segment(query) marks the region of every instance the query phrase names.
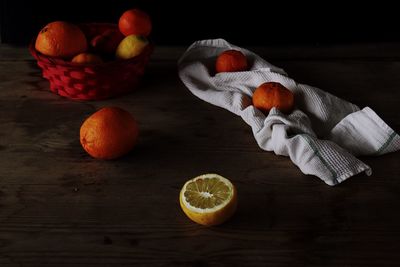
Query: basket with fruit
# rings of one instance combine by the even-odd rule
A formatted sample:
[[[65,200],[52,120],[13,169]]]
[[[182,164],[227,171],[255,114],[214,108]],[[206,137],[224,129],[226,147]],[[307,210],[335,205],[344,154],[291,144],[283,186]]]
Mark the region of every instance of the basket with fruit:
[[[144,72],[153,50],[153,45],[147,39],[151,31],[151,21],[147,14],[137,9],[132,9],[125,12],[121,17],[118,24],[98,23],[92,23],[77,25],[62,21],[57,21],[47,24],[32,41],[29,47],[30,52],[37,61],[38,66],[42,69],[42,76],[49,80],[51,91],[62,96],[79,100],[94,100],[105,99],[129,92],[136,88]]]

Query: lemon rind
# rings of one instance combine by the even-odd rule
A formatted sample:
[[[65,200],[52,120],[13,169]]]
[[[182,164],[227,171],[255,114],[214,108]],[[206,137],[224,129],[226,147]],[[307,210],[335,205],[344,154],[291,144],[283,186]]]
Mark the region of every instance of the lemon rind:
[[[225,207],[230,203],[233,198],[235,190],[233,184],[227,179],[220,175],[212,173],[207,173],[209,174],[204,174],[191,179],[184,184],[180,193],[181,200],[186,208],[190,210],[191,211],[202,214],[211,213],[213,213],[224,208]],[[228,198],[222,203],[212,208],[208,208],[202,209],[201,208],[193,207],[186,199],[183,194],[186,190],[187,185],[190,183],[199,179],[204,179],[207,178],[217,178],[222,182],[226,184],[231,190],[230,191],[229,198]]]

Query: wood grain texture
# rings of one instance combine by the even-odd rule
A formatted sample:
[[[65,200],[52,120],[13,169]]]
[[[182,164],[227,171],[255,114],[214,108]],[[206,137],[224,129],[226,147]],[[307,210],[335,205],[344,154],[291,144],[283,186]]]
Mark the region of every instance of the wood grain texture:
[[[23,48],[0,47],[0,161],[0,267],[41,266],[321,266],[398,266],[400,262],[399,248],[400,236],[400,182],[399,153],[361,158],[374,169],[371,178],[361,174],[335,187],[329,187],[316,177],[304,175],[287,159],[259,149],[248,126],[239,118],[226,111],[197,99],[181,83],[176,72],[176,59],[182,49],[162,48],[153,57],[141,87],[131,94],[110,100],[93,102],[75,102],[56,96],[48,91],[48,83],[40,77],[39,70]],[[314,85],[362,106],[370,106],[396,131],[400,132],[400,119],[398,108],[400,93],[400,63],[395,57],[379,59],[378,55],[352,58],[346,50],[334,49],[336,57],[328,55],[321,57],[300,58],[280,57],[285,52],[275,47],[276,55],[269,57],[272,63],[284,68],[296,81]],[[109,161],[94,160],[84,152],[79,143],[79,128],[84,119],[97,109],[109,105],[116,105],[129,111],[138,119],[141,131],[139,143],[131,153],[119,160]],[[178,199],[179,190],[186,180],[205,172],[215,172],[230,178],[238,188],[239,206],[234,218],[222,226],[207,228],[197,225],[188,220],[180,209]]]

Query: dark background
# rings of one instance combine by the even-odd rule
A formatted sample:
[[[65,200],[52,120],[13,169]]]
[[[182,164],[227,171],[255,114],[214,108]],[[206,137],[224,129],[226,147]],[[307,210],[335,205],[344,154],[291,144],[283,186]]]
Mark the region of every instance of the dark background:
[[[171,45],[187,45],[196,40],[220,37],[239,45],[298,44],[321,44],[361,42],[377,42],[400,41],[399,19],[394,6],[381,1],[373,3],[358,3],[334,1],[330,0],[313,3],[286,1],[260,1],[213,1],[209,0],[199,1],[121,1],[117,0],[109,1],[58,1],[44,2],[11,0],[1,0],[1,39],[2,43],[26,44],[47,23],[56,20],[66,20],[74,22],[117,22],[123,11],[133,7],[141,8],[151,15],[153,22],[152,38],[156,44]]]

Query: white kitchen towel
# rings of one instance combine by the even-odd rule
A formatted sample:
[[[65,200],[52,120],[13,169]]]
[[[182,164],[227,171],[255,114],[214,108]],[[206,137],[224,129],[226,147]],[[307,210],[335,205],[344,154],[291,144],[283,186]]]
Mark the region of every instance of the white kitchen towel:
[[[278,155],[289,156],[293,163],[297,165],[303,173],[314,175],[322,179],[327,185],[335,185],[361,172],[371,175],[372,171],[370,167],[355,157],[359,155],[380,155],[400,149],[400,138],[369,106],[361,110],[355,105],[314,87],[297,83],[292,79],[288,77],[285,71],[267,62],[253,52],[231,44],[222,39],[197,41],[191,45],[179,60],[178,65],[180,79],[194,95],[205,101],[228,110],[237,115],[241,116],[246,123],[251,126],[255,138],[260,148],[269,151],[273,151]],[[280,83],[290,90],[295,94],[295,109],[292,113],[287,115],[274,108],[266,116],[252,105],[252,95],[254,91],[260,84],[271,81]],[[238,50],[245,54],[251,66],[250,71],[213,74],[216,57],[222,52],[229,49]]]

